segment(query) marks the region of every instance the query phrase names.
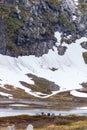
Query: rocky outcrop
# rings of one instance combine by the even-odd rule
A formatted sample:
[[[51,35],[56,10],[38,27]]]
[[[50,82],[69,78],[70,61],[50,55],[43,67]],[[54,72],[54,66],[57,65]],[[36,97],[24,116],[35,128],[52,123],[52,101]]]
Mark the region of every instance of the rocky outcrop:
[[[57,48],[59,56],[60,54],[61,56],[65,54],[67,48],[68,47],[64,46],[59,45]]]
[[[57,0],[59,1],[53,0],[30,0],[32,1],[26,0],[13,0],[15,1],[9,0],[1,0],[0,3],[0,18],[1,16],[0,23],[0,45],[1,43],[0,49],[0,53],[12,56],[27,55],[33,55],[40,56],[46,53],[48,53],[49,49],[52,49],[56,42],[56,38],[54,36],[54,32],[57,31],[62,32],[62,39],[66,34],[66,36],[71,35],[73,40],[72,41],[84,35],[86,36],[86,30],[87,26],[86,22],[87,18],[86,10],[85,9],[84,14],[82,13],[83,5],[82,5],[77,8],[76,7],[74,1],[62,0]],[[64,48],[60,48],[59,49],[59,54],[64,54],[64,53],[66,49]],[[61,49],[64,51],[62,53]],[[69,45],[69,41],[68,39],[68,43]],[[71,3],[71,4],[68,3],[72,2]]]
[[[87,52],[84,52],[83,55],[84,61],[87,65]]]
[[[4,23],[3,19],[4,18],[0,17],[0,54],[4,54],[5,56],[6,52],[6,37],[5,33],[4,33],[6,29]]]
[[[87,49],[87,42],[82,42],[81,44],[82,48]]]

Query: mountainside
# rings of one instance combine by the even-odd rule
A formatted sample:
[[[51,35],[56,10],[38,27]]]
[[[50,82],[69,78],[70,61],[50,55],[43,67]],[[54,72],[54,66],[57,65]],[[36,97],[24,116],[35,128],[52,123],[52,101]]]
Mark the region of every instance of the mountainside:
[[[42,98],[46,98],[61,92],[68,91],[74,96],[87,97],[87,51],[87,1],[85,0],[44,0],[0,0],[0,93],[1,97],[9,97],[14,98],[18,96],[20,97],[20,91],[22,94],[21,96],[27,97],[29,93],[34,96]]]
[[[87,19],[87,15],[86,11],[87,9],[87,5],[86,1],[79,0],[79,2],[76,0],[36,0],[9,0],[0,0],[0,46],[0,53],[5,55],[16,56],[16,57],[20,55],[33,55],[40,56],[46,53],[48,53],[49,49],[52,49],[56,42],[56,38],[54,36],[54,31],[58,31],[62,33],[62,38],[61,43],[64,41],[69,44],[77,38],[79,38],[82,36],[87,36],[86,31],[87,25],[86,21]],[[68,40],[65,38],[69,35],[72,37]]]

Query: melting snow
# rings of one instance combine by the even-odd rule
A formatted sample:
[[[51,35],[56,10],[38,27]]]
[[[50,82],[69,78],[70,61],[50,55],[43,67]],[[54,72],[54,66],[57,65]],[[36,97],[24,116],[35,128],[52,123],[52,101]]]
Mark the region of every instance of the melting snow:
[[[87,93],[79,92],[75,90],[72,90],[71,93],[73,96],[78,97],[82,97],[87,98]]]
[[[74,0],[75,5],[78,6],[79,2],[78,4],[78,0]]]
[[[71,91],[72,90],[79,89],[83,87],[80,84],[83,82],[87,82],[87,66],[84,61],[81,53],[87,51],[83,49],[80,45],[81,42],[86,41],[87,41],[87,38],[83,37],[82,39],[76,40],[76,42],[69,45],[65,44],[68,48],[64,56],[62,56],[58,55],[57,49],[58,48],[54,47],[54,50],[49,50],[49,53],[42,56],[43,57],[38,57],[40,58],[30,55],[32,56],[20,56],[17,58],[13,58],[8,56],[0,55],[0,86],[2,87],[6,84],[13,85],[14,87],[18,87],[24,89],[26,92],[31,94],[35,96],[45,98],[53,95],[57,93],[70,90],[71,92],[72,95],[77,96],[87,97],[87,94],[78,93],[77,91]],[[19,81],[23,81],[27,83],[34,84],[34,83],[30,78],[25,75],[29,73],[30,73],[49,80],[54,82],[60,86],[60,90],[55,92],[55,91],[50,95],[45,95],[41,93],[36,92],[32,92],[31,89],[27,88],[20,83]],[[60,43],[61,38],[61,34],[58,32],[56,32],[55,35],[57,38],[59,45]],[[52,71],[51,69],[48,68],[57,68],[57,70],[56,71]]]
[[[12,97],[12,95],[10,94],[5,93],[1,92],[0,91],[0,95],[8,97]]]
[[[18,14],[22,11],[20,10],[19,10],[18,6],[14,7],[16,8]]]
[[[74,21],[78,18],[74,15],[72,17],[73,22]]]
[[[22,107],[25,106],[23,107],[28,106],[30,105],[20,104],[12,104],[8,106],[18,106],[16,107],[20,106]]]
[[[54,34],[57,39],[56,46],[60,45],[61,39],[61,35],[63,34],[59,32],[55,32],[55,34]]]
[[[79,107],[76,109],[87,110],[87,107]]]

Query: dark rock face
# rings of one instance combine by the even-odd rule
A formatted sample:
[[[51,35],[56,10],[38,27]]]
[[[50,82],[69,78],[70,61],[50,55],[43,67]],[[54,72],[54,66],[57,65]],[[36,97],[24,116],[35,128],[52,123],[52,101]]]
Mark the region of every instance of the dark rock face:
[[[0,54],[4,54],[5,56],[6,52],[6,35],[4,33],[5,29],[4,22],[1,16],[0,19]]]
[[[82,48],[87,49],[87,42],[82,42],[81,44]]]
[[[70,8],[67,4],[66,0],[57,0],[59,1],[53,0],[30,0],[32,1],[24,0],[1,0],[0,7],[0,18],[1,16],[0,24],[0,53],[12,56],[27,55],[33,55],[40,56],[46,53],[48,53],[49,49],[52,49],[56,42],[56,38],[54,37],[54,33],[55,31],[59,31],[63,33],[61,34],[72,35],[72,41],[84,35],[86,35],[86,26],[85,22],[87,19],[87,14],[83,15],[75,10],[74,8],[72,12]],[[58,48],[58,53],[61,55],[63,55],[66,49],[66,48],[61,46],[59,47]],[[77,16],[77,20],[72,20],[73,13]],[[67,41],[67,40],[66,41],[69,45],[70,41],[71,40]],[[84,19],[84,23],[83,21],[82,19]]]
[[[84,62],[87,64],[87,52],[84,52],[83,55]]]
[[[58,54],[62,56],[63,55],[65,54],[67,47],[63,46],[62,47],[61,45],[57,47],[58,53]]]
[[[4,34],[2,35],[0,35],[0,42],[1,40],[0,47],[0,54],[1,54],[5,55],[6,53],[6,44],[4,43],[6,43]]]
[[[49,49],[51,49],[54,45],[56,41],[56,38],[54,37],[55,23],[54,25],[55,19],[55,17],[58,17],[58,10],[50,5],[50,4],[43,0],[41,2],[39,1],[34,1],[28,2],[25,0],[21,1],[13,0],[15,1],[9,0],[3,0],[1,5],[1,13],[2,11],[1,17],[3,17],[3,21],[5,21],[5,25],[7,29],[3,32],[3,36],[6,35],[6,36],[5,40],[1,35],[0,42],[5,42],[6,48],[5,54],[8,55],[12,56],[25,55],[33,55],[40,56],[46,53],[48,53]],[[2,36],[2,31],[0,28],[1,34]],[[6,15],[6,16],[4,15],[5,13]],[[1,25],[1,21],[0,23]]]
[[[37,43],[37,41],[33,46],[33,44],[28,46],[29,51],[30,50],[29,54],[32,54],[37,56],[41,56],[46,53],[48,53],[49,49],[51,49],[53,47],[54,43],[54,41],[53,40],[49,40],[48,43],[43,41],[41,45],[41,43]]]

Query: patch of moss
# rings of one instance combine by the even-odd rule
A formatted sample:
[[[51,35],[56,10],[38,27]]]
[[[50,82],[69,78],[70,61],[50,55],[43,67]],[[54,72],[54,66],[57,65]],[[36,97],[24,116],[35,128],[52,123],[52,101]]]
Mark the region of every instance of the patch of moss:
[[[61,4],[61,0],[45,0],[50,3],[54,6],[59,6]]]
[[[6,53],[9,55],[14,56],[14,53],[16,57],[17,55],[18,57],[19,49],[15,43],[10,39],[7,39],[6,45],[7,47],[8,52]]]
[[[86,13],[87,9],[87,3],[86,3],[83,1],[80,2],[81,7],[81,11],[84,15]]]
[[[2,16],[6,18],[8,18],[8,15],[10,8],[8,5],[3,6],[2,2],[1,4],[0,2],[0,16]]]
[[[59,19],[58,17],[58,22],[62,24],[64,24],[68,22],[68,20],[66,16],[60,15]]]
[[[68,25],[69,29],[73,32],[74,30],[73,26],[70,22]]]
[[[22,23],[16,18],[9,17],[8,20],[8,24],[11,30],[13,30],[13,32],[17,31],[18,29],[22,27]]]
[[[19,9],[20,11],[21,9],[21,21],[24,23],[26,20],[26,18],[30,18],[30,14],[31,14],[29,10],[29,9],[24,6],[20,4],[18,5]]]

